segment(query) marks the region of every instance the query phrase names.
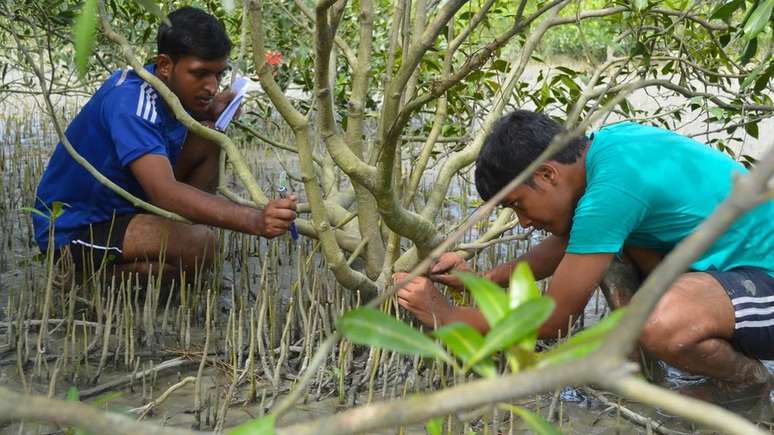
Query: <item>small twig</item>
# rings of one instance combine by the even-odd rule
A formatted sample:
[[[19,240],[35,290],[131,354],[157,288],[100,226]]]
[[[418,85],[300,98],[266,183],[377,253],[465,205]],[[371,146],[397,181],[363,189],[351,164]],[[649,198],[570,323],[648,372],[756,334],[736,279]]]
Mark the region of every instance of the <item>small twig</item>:
[[[662,423],[637,413],[623,406],[608,399],[601,393],[588,386],[583,388],[585,391],[610,409],[613,408],[617,409],[621,414],[625,418],[637,424],[651,429],[658,434],[667,435],[688,435],[684,432],[673,430],[662,426]]]
[[[141,420],[156,407],[162,404],[173,392],[192,382],[195,382],[196,378],[192,376],[190,376],[173,385],[157,398],[156,399],[141,407],[131,409],[127,412],[139,414],[138,420]]]

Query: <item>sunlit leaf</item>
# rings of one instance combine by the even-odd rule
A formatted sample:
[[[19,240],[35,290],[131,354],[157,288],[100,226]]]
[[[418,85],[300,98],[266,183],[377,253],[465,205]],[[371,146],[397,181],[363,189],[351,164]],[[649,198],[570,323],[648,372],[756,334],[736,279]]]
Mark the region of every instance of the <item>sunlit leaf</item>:
[[[249,421],[238,426],[227,433],[229,435],[275,435],[275,419],[274,415],[266,415],[263,417]]]
[[[768,23],[772,14],[772,10],[774,9],[774,0],[766,0],[758,4],[757,8],[754,10],[745,23],[743,29],[745,36],[749,39],[755,38],[764,28]]]
[[[368,307],[362,307],[345,313],[337,322],[337,326],[344,336],[354,343],[378,347],[402,353],[406,353],[441,359],[448,362],[452,362],[451,357],[434,341],[409,325],[376,309]]]
[[[632,4],[634,8],[636,11],[640,11],[646,8],[648,4],[648,0],[632,0]]]
[[[470,273],[456,273],[463,282],[465,286],[471,293],[477,304],[490,326],[494,325],[507,315],[509,303],[508,298],[503,289],[493,282]]]
[[[519,262],[513,272],[510,279],[509,292],[510,301],[509,305],[511,309],[515,309],[522,304],[530,300],[539,298],[541,294],[531,270],[526,262]]]
[[[510,279],[509,288],[510,308],[515,309],[527,301],[539,298],[541,294],[531,270],[526,262],[520,262],[514,270]],[[534,333],[529,336],[525,337],[524,341],[520,344],[525,352],[530,352],[534,349],[537,339],[537,333]],[[515,368],[514,361],[509,361],[513,372],[518,372]],[[518,366],[521,367],[524,361],[518,359]]]
[[[464,323],[456,322],[445,326],[436,330],[433,334],[443,342],[452,352],[456,356],[465,363],[472,357],[477,350],[481,348],[484,342],[484,337],[474,328]],[[489,359],[485,359],[471,368],[483,377],[492,377],[496,375],[496,368],[493,362]]]
[[[561,431],[540,415],[518,406],[507,406],[507,409],[522,418],[529,427],[538,435],[562,435]]]
[[[429,420],[426,424],[425,428],[428,435],[441,435],[443,430],[443,419],[439,417]]]
[[[73,28],[75,52],[75,61],[78,72],[81,77],[85,76],[88,68],[88,60],[94,47],[96,25],[97,21],[97,0],[86,0],[80,14],[77,19]]]
[[[534,334],[550,315],[555,306],[555,302],[547,297],[541,297],[525,303],[518,308],[512,311],[501,321],[494,326],[486,336],[482,347],[471,357],[466,366],[472,365],[496,352],[507,348]]]
[[[546,352],[542,352],[538,366],[541,367],[564,362],[580,358],[596,350],[602,343],[605,336],[617,326],[626,309],[622,308],[611,313],[595,325],[572,336],[564,342]]]

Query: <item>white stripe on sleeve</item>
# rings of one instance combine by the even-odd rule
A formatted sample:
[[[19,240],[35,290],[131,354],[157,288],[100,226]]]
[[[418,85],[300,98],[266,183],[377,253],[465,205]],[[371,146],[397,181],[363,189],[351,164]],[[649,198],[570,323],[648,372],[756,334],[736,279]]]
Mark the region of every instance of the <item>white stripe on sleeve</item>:
[[[736,305],[744,303],[757,303],[761,304],[774,302],[774,296],[760,297],[750,297],[744,296],[746,297],[740,297],[732,299],[732,305]]]
[[[142,110],[144,105],[145,99],[145,89],[147,85],[147,82],[141,85],[140,89],[140,93],[137,105],[136,111],[136,115],[138,116],[142,116]]]
[[[739,318],[751,315],[759,315],[774,314],[774,306],[766,308],[749,308],[740,310],[736,312],[736,317]],[[774,318],[774,316],[771,317]]]
[[[747,321],[737,322],[735,328],[735,329],[752,328],[765,327],[774,326],[774,318],[769,320]]]

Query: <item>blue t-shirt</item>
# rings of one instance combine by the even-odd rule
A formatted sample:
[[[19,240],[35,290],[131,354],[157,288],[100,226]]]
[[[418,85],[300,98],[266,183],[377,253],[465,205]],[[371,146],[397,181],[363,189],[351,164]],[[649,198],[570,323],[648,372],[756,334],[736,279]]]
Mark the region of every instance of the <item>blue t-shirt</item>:
[[[174,167],[187,134],[187,128],[175,119],[153,87],[144,81],[132,70],[119,70],[112,74],[86,104],[68,126],[65,134],[74,149],[106,177],[136,197],[147,198],[127,165],[147,153],[167,156]],[[80,229],[92,223],[109,221],[116,215],[137,212],[135,207],[102,184],[73,159],[63,145],[58,143],[38,186],[35,207],[47,215],[54,201],[60,201],[69,205],[55,222],[55,247],[59,248],[69,243]],[[46,218],[33,214],[35,237],[42,251],[46,251],[49,235],[49,222]],[[145,68],[154,74],[156,65],[150,65]]]
[[[651,249],[666,254],[704,221],[731,192],[733,173],[747,173],[746,169],[728,156],[703,144],[668,130],[626,122],[603,128],[594,135],[586,159],[586,189],[575,209],[567,252],[576,254],[617,253],[626,245]],[[762,268],[774,277],[774,199],[758,206],[741,217],[691,266],[696,271],[715,270],[724,271],[744,266]]]

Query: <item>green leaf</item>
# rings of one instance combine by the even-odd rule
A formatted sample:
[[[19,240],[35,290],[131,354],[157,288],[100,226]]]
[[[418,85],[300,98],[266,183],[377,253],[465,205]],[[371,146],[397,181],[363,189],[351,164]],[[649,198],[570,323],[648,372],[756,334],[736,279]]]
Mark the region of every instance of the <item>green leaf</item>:
[[[491,327],[496,324],[505,317],[508,311],[509,303],[508,298],[503,289],[493,282],[470,273],[460,273],[456,274],[463,282],[465,286],[471,293],[482,313]]]
[[[78,388],[75,386],[70,386],[66,393],[65,401],[78,402],[80,401],[80,394]],[[90,435],[89,433],[78,428],[70,427],[64,431],[66,435]]]
[[[443,425],[443,419],[439,417],[429,420],[426,424],[426,431],[428,435],[442,435]]]
[[[25,212],[33,214],[35,214],[48,220],[49,216],[37,209],[32,207],[22,207],[18,210]]]
[[[484,338],[478,331],[465,323],[455,322],[438,329],[433,334],[445,344],[452,352],[456,356],[465,363],[473,356],[475,352],[483,346]],[[475,372],[484,377],[494,377],[496,374],[496,368],[492,360],[485,359],[472,367]]]
[[[751,38],[746,45],[740,60],[742,63],[746,63],[756,55],[758,47],[758,38]]]
[[[744,0],[733,0],[717,8],[712,14],[710,18],[711,20],[715,19],[719,19],[728,22],[734,12],[740,8],[744,6]]]
[[[136,0],[137,3],[141,5],[144,9],[161,19],[165,18],[160,8],[155,0]]]
[[[473,365],[497,351],[505,349],[534,334],[550,315],[555,306],[555,302],[547,297],[541,297],[525,303],[518,308],[510,312],[507,317],[493,327],[486,336],[482,347],[471,357],[466,366]]]
[[[542,367],[577,359],[589,354],[599,348],[605,336],[617,326],[626,309],[622,308],[611,313],[595,325],[572,336],[564,342],[546,352],[542,353],[540,360],[537,366]]]
[[[73,401],[75,402],[80,401],[80,397],[78,388],[75,386],[70,386],[66,393],[66,401]]]
[[[541,294],[531,270],[526,262],[519,262],[511,275],[509,289],[510,303],[509,305],[510,309],[515,309],[527,301],[539,298]]]
[[[759,130],[758,123],[756,122],[750,122],[752,123],[745,124],[744,128],[747,133],[751,136],[757,139],[758,139],[759,135]]]
[[[632,4],[634,8],[636,11],[640,11],[644,9],[648,6],[648,1],[646,0],[632,0]]]
[[[753,12],[745,23],[743,29],[745,36],[749,39],[755,38],[764,28],[769,21],[772,14],[772,10],[774,9],[774,0],[767,0],[761,2]]]
[[[96,25],[97,21],[97,0],[86,0],[80,14],[77,19],[73,28],[76,66],[80,77],[85,76],[88,66],[88,60],[94,47]]]
[[[61,216],[64,212],[64,208],[66,207],[70,207],[70,205],[66,203],[59,201],[53,201],[52,206],[51,215],[53,218],[55,220]]]
[[[507,409],[522,418],[533,431],[538,435],[562,435],[558,428],[557,428],[546,420],[540,415],[520,407],[516,406],[508,405]]]
[[[348,339],[354,343],[378,347],[402,353],[414,354],[426,357],[437,358],[452,363],[451,357],[434,341],[409,325],[376,309],[368,307],[362,307],[345,313],[337,322],[337,327]]]
[[[749,87],[752,83],[756,81],[759,76],[767,69],[768,64],[764,61],[759,64],[754,70],[750,72],[747,76],[742,82],[740,86],[740,90],[744,90]]]
[[[249,421],[240,425],[228,432],[228,435],[275,435],[275,419],[274,415],[265,415],[265,416]]]

